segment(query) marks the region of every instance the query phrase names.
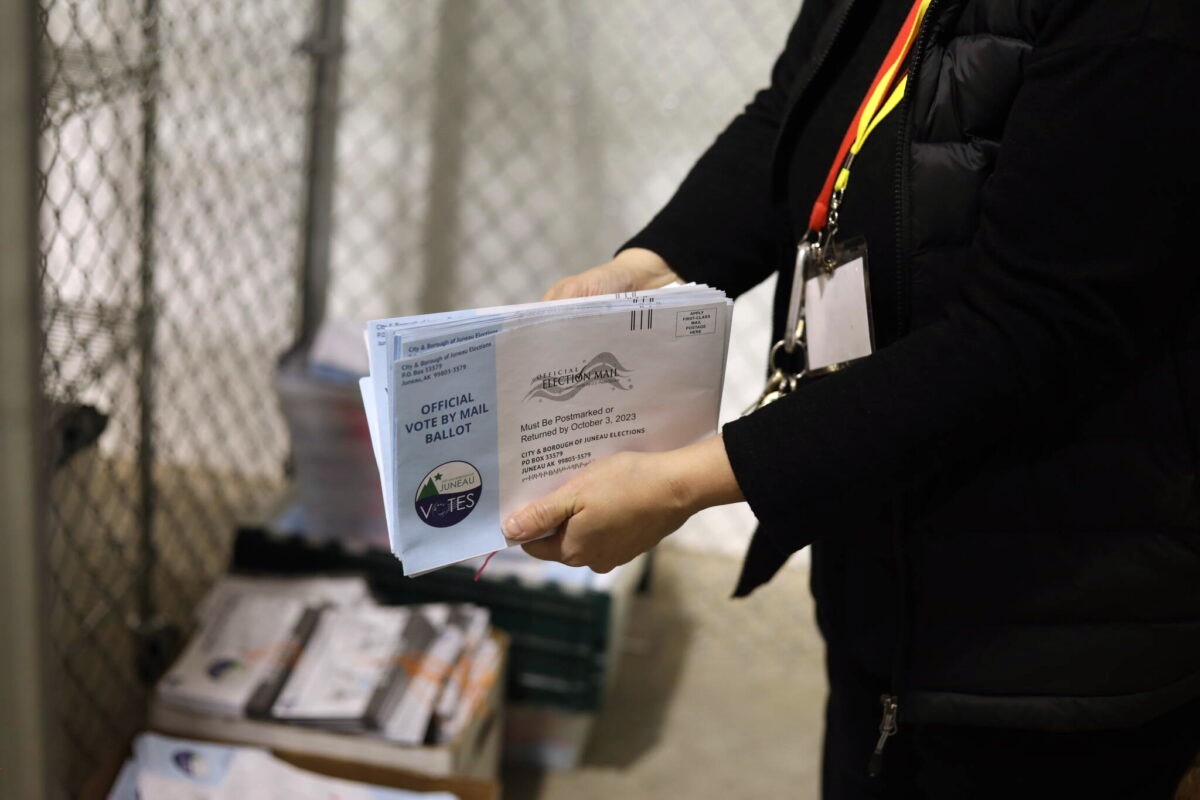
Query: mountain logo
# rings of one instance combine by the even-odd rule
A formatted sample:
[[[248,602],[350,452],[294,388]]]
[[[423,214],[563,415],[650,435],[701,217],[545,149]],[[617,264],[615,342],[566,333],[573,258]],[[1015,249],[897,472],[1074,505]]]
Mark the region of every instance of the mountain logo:
[[[216,659],[209,664],[207,668],[207,673],[214,681],[220,681],[225,676],[242,668],[244,665],[241,661],[235,658],[224,657]]]
[[[478,503],[482,490],[482,480],[479,471],[470,463],[463,461],[453,461],[439,465],[429,472],[419,483],[414,502],[418,518],[424,523],[433,527],[442,528],[453,526],[467,517]]]
[[[186,749],[177,751],[172,754],[172,760],[176,767],[186,775],[195,778],[205,778],[209,771],[209,766],[201,754],[195,751]]]
[[[608,351],[599,353],[589,361],[585,360],[581,367],[558,369],[540,374],[531,380],[531,387],[524,398],[525,401],[536,398],[561,402],[572,398],[589,386],[607,385],[614,390],[627,390],[633,387],[629,376],[630,370],[623,366],[614,354]]]

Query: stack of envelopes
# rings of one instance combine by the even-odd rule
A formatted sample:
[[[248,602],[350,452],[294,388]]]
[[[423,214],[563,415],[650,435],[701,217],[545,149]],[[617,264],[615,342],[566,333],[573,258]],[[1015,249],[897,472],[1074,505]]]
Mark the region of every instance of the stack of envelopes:
[[[205,718],[247,718],[378,737],[406,746],[449,740],[481,706],[485,690],[496,680],[499,667],[498,645],[489,635],[489,611],[469,604],[432,604],[382,607],[371,600],[361,579],[263,579],[260,592],[254,578],[226,578],[200,606],[199,627],[190,644],[157,687],[157,702],[175,711],[175,719],[195,715],[197,736],[211,729]]]
[[[651,291],[371,321],[365,330],[370,374],[360,384],[382,486],[390,543],[409,576],[506,548],[500,522],[509,514],[555,489],[594,460],[623,450],[656,451],[684,446],[716,431],[733,304],[720,291],[690,283]]]

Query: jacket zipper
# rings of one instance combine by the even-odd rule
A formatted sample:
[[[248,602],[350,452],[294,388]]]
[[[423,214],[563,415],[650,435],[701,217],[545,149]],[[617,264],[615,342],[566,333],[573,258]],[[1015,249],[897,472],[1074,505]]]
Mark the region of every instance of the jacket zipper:
[[[900,628],[892,665],[892,693],[881,696],[883,708],[879,729],[880,737],[868,765],[868,777],[879,777],[883,767],[883,753],[888,741],[898,730],[900,704],[900,696],[904,690],[911,622],[909,610],[910,606],[907,583],[907,561],[903,538],[906,517],[904,497],[896,498],[893,525],[893,551],[897,573],[898,606],[900,610]]]
[[[906,91],[898,110],[901,122],[897,141],[895,190],[897,203],[896,236],[897,259],[896,263],[897,297],[896,340],[903,336],[908,326],[906,318],[908,311],[907,295],[910,256],[905,235],[908,206],[905,185],[908,143],[911,134],[910,111],[910,94],[914,91],[928,33],[934,22],[939,0],[932,0],[915,41]],[[868,765],[868,776],[877,777],[882,773],[884,752],[888,741],[898,732],[900,697],[903,688],[909,642],[909,601],[907,585],[907,562],[903,540],[907,517],[899,499],[893,532],[893,543],[898,575],[901,615],[901,627],[893,668],[893,693],[881,696],[882,714],[879,729],[880,735]]]
[[[804,81],[789,98],[779,122],[779,130],[774,142],[771,158],[772,170],[769,190],[773,199],[780,200],[782,193],[787,191],[783,187],[785,182],[778,177],[781,146],[786,136],[789,125],[794,116],[796,108],[827,59],[835,43],[840,37],[855,4],[856,0],[846,0],[834,27]],[[780,256],[782,263],[789,264],[797,246],[798,232],[791,230],[792,221],[788,219],[787,226],[791,234],[791,240],[783,250],[787,255]],[[789,274],[787,269],[780,269],[781,276]],[[790,290],[784,286],[784,291]]]
[[[908,313],[907,293],[910,255],[906,236],[906,222],[909,212],[905,185],[907,174],[908,150],[911,127],[909,112],[911,94],[915,89],[928,31],[936,17],[939,0],[932,0],[918,33],[913,49],[912,62],[909,67],[906,89],[897,112],[900,116],[900,129],[897,141],[895,187],[897,209],[896,226],[896,238],[897,258],[896,264],[897,302],[896,339],[900,338],[907,331],[908,325],[906,317]]]
[[[882,773],[883,756],[887,741],[898,731],[898,718],[899,704],[897,695],[886,694],[881,697],[883,712],[879,728],[880,736],[869,763],[868,772],[869,777],[877,777]]]
[[[779,132],[776,138],[772,154],[772,164],[778,164],[779,152],[788,124],[793,117],[797,105],[823,66],[842,31],[855,4],[855,0],[848,0],[845,4],[833,30],[824,47],[815,61],[804,82],[790,99],[780,120]],[[776,174],[773,168],[772,175]]]
[[[840,36],[842,31],[855,4],[855,0],[848,0],[845,5],[833,31],[832,35],[821,52],[808,79],[802,92],[807,90],[808,86],[816,76],[831,52],[833,46]],[[800,94],[797,94],[798,101]]]

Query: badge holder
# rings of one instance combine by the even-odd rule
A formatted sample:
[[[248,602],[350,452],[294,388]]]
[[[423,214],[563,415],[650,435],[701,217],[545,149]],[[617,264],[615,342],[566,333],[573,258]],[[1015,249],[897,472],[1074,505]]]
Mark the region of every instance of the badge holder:
[[[865,242],[837,243],[838,214],[849,181],[853,161],[872,132],[903,101],[907,90],[907,76],[901,68],[915,44],[932,0],[916,0],[846,133],[809,218],[809,227],[798,247],[784,337],[773,345],[769,361],[771,375],[761,395],[744,413],[749,414],[793,392],[803,376],[825,374],[844,368],[847,364],[870,355],[874,351]]]
[[[810,259],[805,269],[803,306],[807,329],[805,348],[807,357],[806,374],[815,376],[834,372],[874,352],[874,335],[871,311],[869,277],[866,241],[860,238],[842,244],[833,240],[821,249],[821,258]]]

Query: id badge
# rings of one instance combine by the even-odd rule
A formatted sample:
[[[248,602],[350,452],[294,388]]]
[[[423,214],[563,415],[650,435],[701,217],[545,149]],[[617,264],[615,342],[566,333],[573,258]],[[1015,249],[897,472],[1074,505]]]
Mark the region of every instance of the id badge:
[[[814,259],[806,268],[804,295],[805,329],[807,340],[808,372],[813,373],[835,370],[847,363],[870,355],[873,351],[873,332],[871,322],[866,243],[860,240],[834,247],[833,270],[829,269],[825,259]]]

